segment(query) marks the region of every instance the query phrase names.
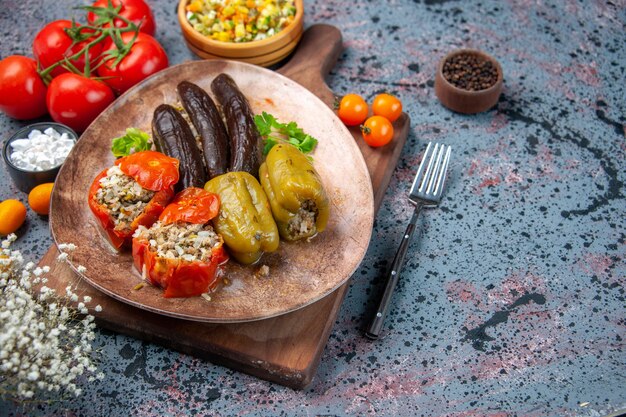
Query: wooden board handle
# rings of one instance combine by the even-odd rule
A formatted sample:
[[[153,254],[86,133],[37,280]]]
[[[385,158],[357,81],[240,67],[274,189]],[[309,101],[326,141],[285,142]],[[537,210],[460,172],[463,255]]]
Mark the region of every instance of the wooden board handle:
[[[314,93],[328,105],[332,107],[334,100],[334,95],[325,82],[325,77],[334,66],[343,50],[341,32],[336,27],[324,24],[315,24],[308,28],[305,32],[291,59],[283,66],[277,72],[297,82]]]

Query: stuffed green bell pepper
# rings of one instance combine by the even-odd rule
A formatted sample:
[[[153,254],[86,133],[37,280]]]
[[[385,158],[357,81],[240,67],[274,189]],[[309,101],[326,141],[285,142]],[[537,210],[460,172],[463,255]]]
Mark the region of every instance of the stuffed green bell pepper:
[[[205,190],[220,195],[220,210],[218,216],[212,220],[216,231],[222,236],[230,254],[239,262],[245,264],[251,264],[259,260],[263,253],[275,251],[279,245],[279,236],[276,224],[273,218],[268,200],[260,184],[253,176],[246,172],[230,172],[213,178],[205,184]]]
[[[311,237],[325,229],[329,216],[329,201],[318,175],[310,161],[301,151],[289,144],[283,143],[274,146],[269,152],[265,161],[261,166],[259,172],[260,181],[267,196],[281,237],[288,241],[292,241]]]

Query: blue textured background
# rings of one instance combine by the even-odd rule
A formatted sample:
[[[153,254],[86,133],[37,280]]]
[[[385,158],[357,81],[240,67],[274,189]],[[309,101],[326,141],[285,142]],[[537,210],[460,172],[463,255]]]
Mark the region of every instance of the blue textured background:
[[[398,94],[412,120],[410,135],[377,218],[370,248],[352,283],[321,361],[317,376],[308,390],[298,392],[127,337],[101,331],[95,344],[102,349],[103,381],[84,386],[84,395],[74,401],[26,408],[19,404],[0,402],[0,414],[83,415],[332,415],[563,416],[600,416],[626,408],[625,298],[625,131],[626,5],[625,1],[354,1],[306,1],[305,24],[330,23],[341,29],[346,49],[327,81],[337,93],[358,92],[370,99],[383,90]],[[406,194],[424,146],[434,139],[454,146],[449,186],[440,208],[423,213],[382,339],[373,344],[362,337],[363,317],[370,314],[384,274],[411,213]],[[483,114],[465,117],[442,108],[434,94],[433,83],[436,61],[447,52],[458,47],[481,48],[498,58],[506,75],[504,93],[496,108]],[[1,55],[29,54],[32,37],[45,22],[74,15],[81,20],[75,1],[0,0]],[[175,1],[152,0],[159,38],[173,63],[195,59],[183,43],[175,12]],[[51,244],[46,219],[30,213],[16,246],[36,261]],[[27,197],[14,188],[3,165],[0,171],[0,199]],[[0,115],[0,132],[6,137],[23,125]]]

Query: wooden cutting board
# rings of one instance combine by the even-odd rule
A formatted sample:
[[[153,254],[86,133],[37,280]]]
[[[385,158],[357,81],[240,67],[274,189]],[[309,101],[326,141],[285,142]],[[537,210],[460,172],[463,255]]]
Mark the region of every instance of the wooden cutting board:
[[[231,324],[209,324],[182,320],[152,313],[118,301],[105,295],[79,279],[66,264],[56,263],[57,250],[54,245],[44,256],[39,265],[51,265],[50,280],[48,284],[62,294],[66,286],[74,282],[78,286],[77,293],[91,296],[93,300],[90,306],[101,305],[103,309],[100,313],[93,313],[99,326],[173,349],[271,381],[297,389],[305,388],[313,379],[322,353],[348,287],[348,282],[323,299],[297,311],[277,317],[255,322]],[[311,91],[331,107],[334,101],[334,95],[326,84],[324,78],[335,64],[343,48],[340,31],[331,25],[313,25],[306,30],[300,44],[289,62],[277,71],[299,83]],[[404,114],[394,123],[395,133],[394,141],[385,147],[377,149],[370,148],[362,141],[358,128],[352,128],[351,132],[357,141],[365,159],[372,180],[376,211],[378,209],[408,134],[409,118]],[[354,87],[355,92],[360,92],[359,86]]]

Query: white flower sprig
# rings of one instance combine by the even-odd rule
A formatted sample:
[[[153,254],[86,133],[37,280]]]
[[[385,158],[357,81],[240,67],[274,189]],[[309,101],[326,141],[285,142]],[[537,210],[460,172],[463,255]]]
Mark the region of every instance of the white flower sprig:
[[[45,275],[51,270],[48,266],[37,267],[31,262],[25,263],[20,251],[10,249],[11,243],[17,239],[12,233],[3,241],[0,251],[0,396],[21,400],[32,399],[36,394],[55,393],[55,397],[67,394],[79,396],[82,392],[77,379],[84,374],[90,381],[103,378],[103,374],[98,372],[93,360],[92,342],[95,338],[94,317],[88,314],[87,304],[92,300],[86,295],[79,304],[78,295],[74,293],[71,286],[67,286],[65,297],[60,297],[53,289],[46,287],[47,279]],[[61,244],[58,261],[66,262],[76,246],[72,244]],[[99,304],[94,310],[101,311]]]

